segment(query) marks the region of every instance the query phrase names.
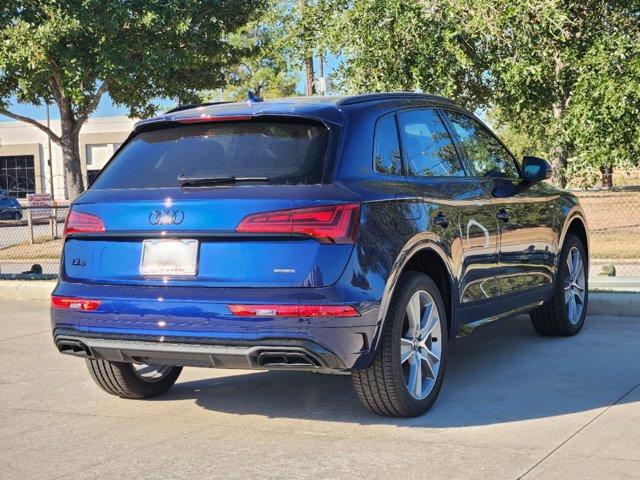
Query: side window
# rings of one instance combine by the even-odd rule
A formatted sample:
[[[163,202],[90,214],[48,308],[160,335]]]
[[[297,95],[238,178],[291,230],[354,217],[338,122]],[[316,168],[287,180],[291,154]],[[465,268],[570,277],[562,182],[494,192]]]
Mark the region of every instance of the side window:
[[[464,176],[465,172],[451,139],[441,120],[434,110],[411,110],[398,115],[405,164],[409,176]]]
[[[388,115],[378,121],[375,129],[374,152],[374,167],[376,172],[389,175],[402,175],[400,151],[395,120],[394,115]]]
[[[454,112],[447,112],[455,131],[461,142],[466,154],[473,166],[476,173],[479,177],[492,177],[519,178],[519,174],[513,158],[491,133],[475,120],[465,115]]]

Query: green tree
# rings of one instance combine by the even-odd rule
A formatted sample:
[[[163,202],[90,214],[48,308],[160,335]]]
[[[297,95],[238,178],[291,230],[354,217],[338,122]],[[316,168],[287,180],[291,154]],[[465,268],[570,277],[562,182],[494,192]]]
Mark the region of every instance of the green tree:
[[[447,11],[447,1],[420,2],[413,0],[353,0],[349,1],[333,1],[327,27],[323,34],[331,51],[340,55],[343,61],[339,69],[339,84],[342,90],[349,93],[388,91],[411,91],[420,90],[449,96],[472,108],[484,105],[489,98],[487,84],[483,77],[484,69],[473,39],[460,27],[458,19]]]
[[[486,77],[492,91],[493,102],[500,107],[503,122],[511,125],[537,139],[537,143],[549,143],[552,156],[553,175],[556,185],[565,186],[567,179],[565,174],[568,160],[576,156],[581,146],[604,139],[606,134],[587,140],[587,136],[595,133],[580,125],[574,115],[594,104],[594,89],[611,84],[611,79],[607,75],[619,68],[620,56],[614,56],[599,63],[601,76],[590,75],[589,71],[593,66],[594,58],[604,45],[611,45],[611,38],[616,37],[624,44],[637,44],[640,25],[640,5],[639,1],[575,0],[515,0],[507,2],[496,2],[492,0],[448,0],[450,12],[459,18],[461,28],[476,39],[476,48],[487,66]],[[634,124],[619,124],[620,130],[634,130]],[[617,104],[619,108],[625,100],[618,96],[609,105]],[[590,118],[595,121],[605,110],[600,109]],[[616,80],[618,87],[625,88]]]
[[[129,108],[131,115],[148,116],[155,112],[154,98],[163,97],[185,102],[196,101],[201,90],[222,87],[225,83],[224,72],[235,63],[241,52],[227,41],[228,35],[251,19],[263,5],[263,0],[137,0],[126,2],[119,0],[16,0],[3,3],[0,9],[0,114],[35,125],[62,147],[69,196],[73,199],[84,190],[79,151],[79,131],[104,94],[108,93],[115,103]],[[55,102],[60,112],[62,130],[59,136],[34,119],[15,114],[8,110],[8,101],[13,95],[18,101],[40,105],[46,102]]]
[[[344,61],[340,68],[341,86],[347,92],[402,90],[421,90],[448,96],[472,109],[483,107],[497,108],[497,123],[507,132],[522,132],[519,141],[531,140],[531,145],[521,147],[523,151],[546,151],[552,158],[555,183],[565,187],[568,160],[576,164],[570,173],[581,169],[580,165],[604,165],[628,160],[635,154],[633,148],[623,151],[610,149],[616,141],[626,140],[628,147],[637,128],[635,109],[638,105],[635,86],[639,77],[633,59],[637,62],[640,40],[640,2],[636,0],[614,1],[604,0],[402,0],[330,0],[334,12],[324,35],[333,51],[341,54]],[[614,127],[616,134],[610,137],[603,126]]]
[[[222,93],[222,97],[234,100],[246,100],[248,89],[263,98],[276,98],[294,95],[299,77],[292,72],[292,62],[285,54],[280,44],[285,33],[285,26],[283,20],[286,14],[283,3],[275,0],[271,0],[268,8],[260,18],[248,24],[230,36],[230,43],[245,52],[239,60],[237,65],[230,69],[227,74],[228,84]]]
[[[569,164],[568,175],[582,180],[583,184],[591,185],[600,177],[604,188],[611,188],[613,184],[612,174],[615,168],[624,170],[639,166],[640,158],[640,67],[640,32],[634,37],[629,34],[632,28],[627,28],[623,31],[614,32],[590,49],[584,57],[579,77],[573,92],[573,98],[569,108],[567,126],[569,134],[575,145],[575,153]]]

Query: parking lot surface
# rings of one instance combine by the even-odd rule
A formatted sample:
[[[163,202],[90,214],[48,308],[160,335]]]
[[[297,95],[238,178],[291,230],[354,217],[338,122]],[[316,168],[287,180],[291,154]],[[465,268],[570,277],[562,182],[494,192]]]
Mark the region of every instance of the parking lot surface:
[[[359,404],[348,377],[302,373],[234,371],[186,368],[172,391],[156,399],[140,401],[124,400],[104,394],[92,382],[82,360],[58,354],[51,340],[47,303],[0,301],[0,478],[190,479],[305,478],[427,479],[464,478],[514,479],[518,478],[599,479],[640,478],[640,317],[589,316],[582,334],[574,338],[546,339],[536,336],[526,317],[494,323],[453,344],[444,388],[438,402],[426,416],[413,419],[390,419],[369,414]]]

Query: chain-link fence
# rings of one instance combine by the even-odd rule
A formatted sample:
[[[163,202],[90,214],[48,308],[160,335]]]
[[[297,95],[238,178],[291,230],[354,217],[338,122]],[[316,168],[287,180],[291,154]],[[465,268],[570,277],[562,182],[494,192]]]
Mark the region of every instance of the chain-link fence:
[[[624,277],[640,277],[640,187],[630,187],[611,191],[586,191],[576,192],[585,211],[590,231],[590,240],[591,274]],[[58,271],[59,261],[62,245],[62,236],[63,226],[68,210],[68,206],[58,206],[50,208],[23,207],[13,211],[0,211],[0,278],[8,276],[22,275],[27,277],[36,274],[55,275]]]
[[[57,275],[62,245],[62,235],[65,221],[68,211],[68,206],[37,207],[17,206],[0,208],[0,278],[5,277],[24,276]]]
[[[640,277],[640,187],[634,186],[608,191],[593,191],[575,192],[579,198],[586,215],[590,236],[591,275],[604,275],[622,277]]]

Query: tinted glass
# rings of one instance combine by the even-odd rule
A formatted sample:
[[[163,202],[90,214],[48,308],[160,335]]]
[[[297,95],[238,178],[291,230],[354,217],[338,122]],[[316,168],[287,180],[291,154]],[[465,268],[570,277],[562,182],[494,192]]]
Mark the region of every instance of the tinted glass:
[[[391,175],[401,175],[401,161],[399,144],[395,119],[392,115],[380,119],[376,126],[374,146],[374,160],[375,170],[379,173]]]
[[[402,138],[402,146],[405,163],[409,176],[464,176],[464,170],[451,139],[442,122],[434,110],[412,110],[398,115],[399,126]]]
[[[180,186],[176,178],[180,175],[199,177],[267,177],[272,184],[310,184],[321,183],[328,135],[328,130],[321,125],[283,122],[236,122],[220,124],[198,124],[141,133],[130,142],[105,169],[92,185],[92,189],[152,188]]]
[[[456,133],[460,139],[462,145],[478,176],[483,177],[496,177],[519,178],[519,174],[513,158],[491,133],[475,120],[465,115],[453,112],[447,112]]]

